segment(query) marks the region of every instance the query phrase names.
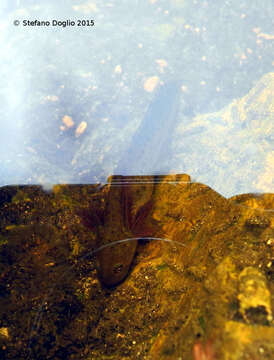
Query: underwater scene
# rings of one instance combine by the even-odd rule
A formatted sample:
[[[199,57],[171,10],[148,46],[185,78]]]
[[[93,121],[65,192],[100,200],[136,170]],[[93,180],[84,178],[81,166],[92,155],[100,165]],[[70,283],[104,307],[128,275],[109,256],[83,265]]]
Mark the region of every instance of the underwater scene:
[[[274,32],[273,22],[274,4],[272,0],[251,1],[167,0],[58,0],[1,0],[0,5],[0,266],[0,359],[171,360],[270,360],[274,358]]]

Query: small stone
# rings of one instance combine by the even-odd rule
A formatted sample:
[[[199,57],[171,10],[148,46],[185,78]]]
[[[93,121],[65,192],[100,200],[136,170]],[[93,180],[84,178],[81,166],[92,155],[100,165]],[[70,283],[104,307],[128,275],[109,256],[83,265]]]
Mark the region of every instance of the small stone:
[[[157,63],[159,67],[159,70],[162,74],[164,71],[164,70],[167,66],[168,65],[166,60],[162,59],[157,59],[156,62]]]
[[[259,215],[254,215],[246,220],[245,225],[250,228],[253,229],[262,229],[266,228],[270,225],[270,221],[266,217]]]
[[[78,126],[75,132],[75,136],[78,137],[84,133],[87,127],[87,123],[84,121],[82,121]]]
[[[9,338],[9,334],[8,329],[7,327],[4,327],[0,328],[0,337],[2,337]]]
[[[115,73],[117,74],[121,74],[122,73],[122,69],[120,65],[117,65],[114,70]]]
[[[239,274],[239,291],[238,298],[240,306],[240,311],[246,321],[254,323],[261,323],[265,321],[265,320],[270,321],[272,320],[271,302],[271,298],[270,293],[267,287],[267,283],[264,275],[255,268],[253,267],[247,267]]]
[[[155,76],[149,78],[145,81],[144,86],[144,90],[148,92],[153,92],[159,83],[159,77]]]
[[[48,267],[54,266],[56,264],[53,262],[49,262],[51,263],[46,263],[45,266]]]
[[[74,122],[70,116],[66,115],[65,115],[62,120],[63,124],[68,128],[70,128],[74,126]]]
[[[45,97],[45,101],[46,100],[50,101],[55,102],[59,100],[58,96],[53,95],[49,95]]]

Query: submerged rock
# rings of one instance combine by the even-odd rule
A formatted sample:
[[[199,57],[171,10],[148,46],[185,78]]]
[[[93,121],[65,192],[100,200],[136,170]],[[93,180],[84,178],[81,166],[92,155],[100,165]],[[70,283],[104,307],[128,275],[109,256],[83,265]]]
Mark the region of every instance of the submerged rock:
[[[265,276],[259,271],[255,268],[251,267],[247,267],[239,274],[239,291],[238,298],[240,305],[240,312],[244,318],[247,322],[267,324],[272,320],[271,302],[271,298],[269,290],[267,287],[266,280]]]
[[[206,185],[192,182],[187,174],[178,175],[130,177],[112,176],[106,186],[54,186],[52,193],[46,193],[37,187],[18,187],[11,197],[4,197],[0,212],[0,262],[1,268],[0,315],[2,328],[8,328],[8,337],[1,337],[1,357],[20,358],[23,353],[25,358],[62,358],[157,359],[208,359],[243,359],[244,354],[250,358],[264,357],[270,359],[274,356],[273,305],[273,241],[274,237],[273,218],[274,194],[245,194],[226,199]]]

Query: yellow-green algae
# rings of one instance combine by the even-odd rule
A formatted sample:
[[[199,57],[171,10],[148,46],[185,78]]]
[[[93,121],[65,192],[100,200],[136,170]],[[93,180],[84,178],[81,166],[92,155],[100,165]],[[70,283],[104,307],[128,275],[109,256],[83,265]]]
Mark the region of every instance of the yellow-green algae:
[[[95,259],[83,256],[98,246],[95,232],[82,225],[78,209],[89,209],[89,201],[97,196],[95,188],[65,187],[50,195],[38,191],[35,196],[26,188],[26,194],[37,204],[26,212],[24,200],[16,204],[12,202],[5,204],[5,217],[1,216],[1,227],[8,242],[1,245],[1,273],[5,279],[1,306],[9,322],[5,326],[10,336],[1,340],[9,353],[15,356],[23,349],[23,345],[13,339],[27,339],[31,333],[30,354],[43,357],[52,356],[72,343],[83,344],[71,351],[71,358],[104,359],[130,358],[155,359],[166,359],[191,358],[193,345],[198,341],[210,344],[219,359],[239,359],[245,355],[251,357],[261,354],[270,359],[273,353],[273,271],[269,264],[273,256],[273,250],[269,240],[273,235],[273,216],[271,211],[262,211],[273,208],[273,195],[261,196],[241,196],[228,200],[201,184],[184,183],[175,185],[158,184],[152,193],[153,204],[151,211],[143,221],[145,226],[153,230],[153,235],[165,237],[184,243],[186,248],[158,241],[139,244],[129,275],[123,283],[111,290],[105,288],[98,282]],[[13,260],[12,264],[3,261],[3,254]],[[80,244],[77,257],[74,242]],[[268,221],[255,221],[251,219],[261,217]],[[34,321],[40,310],[40,323]],[[246,207],[246,203],[254,205],[254,210]],[[17,323],[17,328],[12,328],[11,323]],[[257,284],[257,292],[252,284]],[[249,297],[251,287],[253,296]]]

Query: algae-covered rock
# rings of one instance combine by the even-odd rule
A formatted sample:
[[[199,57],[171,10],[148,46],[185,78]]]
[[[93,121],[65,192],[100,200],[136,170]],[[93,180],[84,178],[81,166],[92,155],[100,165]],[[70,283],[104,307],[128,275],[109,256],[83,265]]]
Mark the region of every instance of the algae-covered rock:
[[[192,174],[197,180],[207,184],[226,197],[245,192],[272,192],[274,187],[273,179],[274,167],[273,143],[274,123],[274,105],[273,101],[274,83],[274,72],[269,72],[261,77],[245,96],[235,99],[229,104],[215,112],[204,114],[198,114],[188,123],[183,116],[178,123],[172,141],[173,156],[168,161],[173,168],[185,171]]]
[[[253,358],[272,359],[274,354],[274,331],[273,327],[260,325],[252,326],[238,322],[228,320],[225,325],[225,327],[221,334],[222,349],[219,353],[219,358],[222,359],[235,360],[248,358],[251,359]]]
[[[266,283],[266,279],[264,275],[259,271],[255,268],[251,267],[246,267],[239,275],[239,291],[238,298],[240,305],[240,312],[247,322],[258,323],[267,323],[272,320],[271,299],[271,295]]]
[[[246,194],[227,199],[204,184],[192,182],[187,174],[176,175],[131,177],[113,176],[106,186],[57,186],[52,193],[45,193],[38,188],[22,187],[14,200],[8,197],[0,209],[1,231],[0,254],[1,261],[0,306],[1,329],[6,329],[0,337],[1,344],[0,353],[3,358],[85,359],[143,359],[147,360],[210,359],[239,360],[259,357],[270,359],[274,357],[273,310],[273,215],[274,199],[273,194],[254,195]]]

